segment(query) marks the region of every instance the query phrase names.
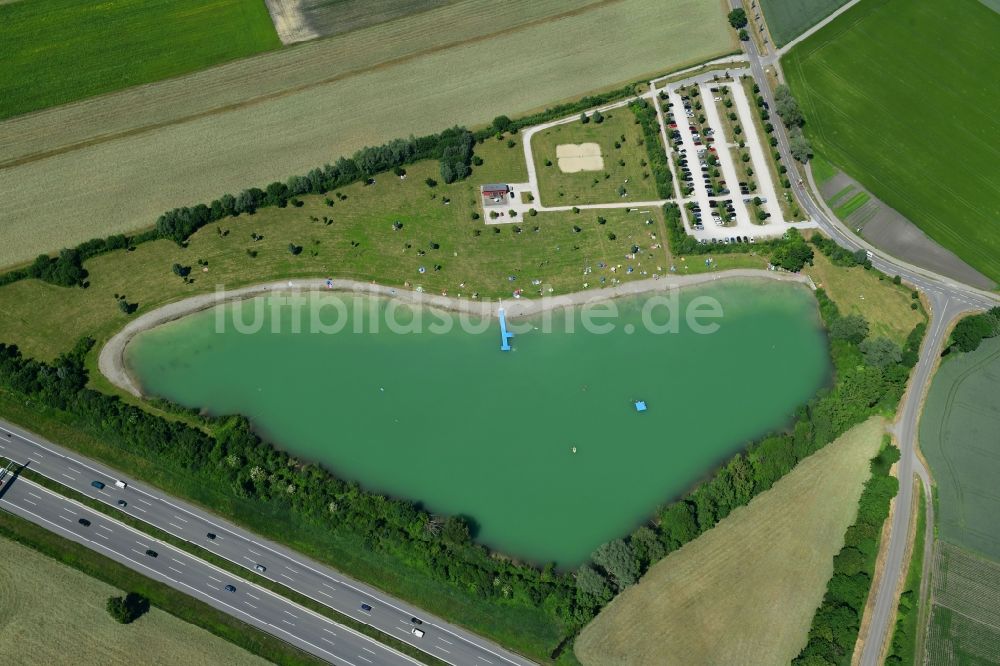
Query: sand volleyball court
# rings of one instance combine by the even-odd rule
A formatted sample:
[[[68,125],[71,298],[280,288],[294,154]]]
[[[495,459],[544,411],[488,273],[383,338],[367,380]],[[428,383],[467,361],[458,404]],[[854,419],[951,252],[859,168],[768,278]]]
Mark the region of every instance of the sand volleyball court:
[[[556,149],[559,168],[563,173],[574,173],[582,171],[598,171],[604,168],[600,145],[596,143],[584,143],[582,144],[559,144]]]

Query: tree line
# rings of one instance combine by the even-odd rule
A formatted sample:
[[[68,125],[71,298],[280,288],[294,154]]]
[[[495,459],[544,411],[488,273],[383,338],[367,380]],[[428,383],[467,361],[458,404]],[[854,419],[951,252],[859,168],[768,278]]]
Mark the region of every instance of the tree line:
[[[844,546],[833,559],[834,568],[823,599],[813,618],[807,644],[792,662],[796,666],[838,665],[851,660],[872,581],[883,523],[889,515],[890,502],[898,490],[898,480],[890,474],[890,468],[900,457],[900,451],[890,444],[887,437],[878,454],[870,462],[871,472],[859,499],[856,521],[845,531]]]
[[[812,154],[811,144],[804,135],[802,130],[805,120],[798,102],[787,85],[782,84],[776,87],[774,93],[776,107],[775,111],[782,120],[788,131],[789,144],[790,152],[795,159],[803,163],[807,163]]]
[[[654,178],[658,196],[662,199],[673,198],[672,177],[667,160],[666,153],[661,141],[659,126],[656,109],[644,99],[638,99],[628,104],[642,129],[650,170]]]
[[[951,334],[952,343],[944,353],[948,353],[953,349],[964,352],[970,352],[976,350],[984,339],[992,338],[1000,334],[1000,306],[996,306],[984,313],[969,315],[958,321]]]

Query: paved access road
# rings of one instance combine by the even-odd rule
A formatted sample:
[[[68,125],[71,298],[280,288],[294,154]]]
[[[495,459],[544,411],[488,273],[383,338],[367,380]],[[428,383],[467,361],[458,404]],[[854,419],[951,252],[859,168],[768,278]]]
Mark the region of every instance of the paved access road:
[[[845,248],[870,250],[874,255],[873,265],[888,275],[897,275],[922,292],[929,302],[931,316],[918,363],[912,374],[907,393],[899,404],[894,428],[901,455],[897,472],[900,485],[893,514],[883,573],[875,592],[875,604],[863,642],[861,665],[870,666],[881,664],[884,648],[891,639],[899,588],[907,569],[905,555],[911,518],[914,474],[920,477],[925,489],[926,497],[930,497],[929,474],[916,453],[917,432],[921,406],[952,321],[962,313],[986,309],[1000,304],[999,295],[969,286],[882,254],[844,226],[827,206],[813,183],[811,171],[807,171],[808,180],[793,182],[793,189],[805,209],[824,231]],[[776,105],[764,67],[775,63],[775,55],[763,61],[751,39],[743,43],[753,76],[770,108],[775,109]],[[785,130],[781,122],[774,122],[784,164],[794,164]],[[733,8],[742,7],[740,0],[729,0]],[[933,539],[933,530],[927,530],[927,540]]]
[[[267,590],[247,582],[184,552],[15,474],[8,474],[0,485],[0,507],[59,535],[81,544],[148,577],[166,584],[266,632],[270,633],[326,661],[354,666],[419,664],[415,660]]]
[[[452,625],[280,545],[262,539],[203,510],[143,484],[138,484],[114,471],[0,419],[0,454],[72,489],[113,506],[131,516],[210,551],[252,571],[260,564],[266,571],[257,573],[357,620],[377,628],[450,664],[485,666],[525,666],[532,662],[457,626]],[[290,627],[280,620],[294,620],[282,611],[264,618],[276,620],[274,625],[268,624],[264,631],[290,633],[281,637],[298,645],[315,642],[324,659],[364,666],[369,663],[394,664],[413,660],[343,626],[322,618],[339,637],[353,636],[340,653],[320,639],[326,635],[317,623],[320,616],[313,617],[307,633],[297,624]],[[160,581],[169,575],[170,558],[163,557],[168,545],[152,546],[160,555],[154,562]],[[23,510],[32,505],[16,489],[31,482],[19,477],[2,499],[17,498]],[[79,542],[108,554],[105,541],[94,533],[98,521],[91,518],[93,525],[85,531],[95,538]],[[207,590],[221,599],[235,599],[254,586],[237,578],[237,594]],[[146,550],[131,543],[137,538],[149,543],[149,537],[123,537],[129,545],[115,557],[128,557],[133,546],[142,554]],[[252,624],[246,608],[226,605],[222,609]],[[418,618],[424,637],[413,635],[411,618]],[[211,573],[223,581],[219,588],[233,580],[232,573]],[[286,601],[300,618],[312,612]],[[54,524],[79,532],[79,524],[64,524],[57,516]],[[92,480],[106,484],[102,490],[91,486]],[[114,485],[120,479],[128,485],[124,490]],[[143,556],[138,558],[149,568],[151,562]],[[197,584],[206,584],[200,572]],[[362,609],[362,603],[371,607],[370,613]],[[118,507],[118,500],[125,500],[126,507]],[[202,569],[215,567],[202,562]],[[121,533],[129,529],[119,523]]]

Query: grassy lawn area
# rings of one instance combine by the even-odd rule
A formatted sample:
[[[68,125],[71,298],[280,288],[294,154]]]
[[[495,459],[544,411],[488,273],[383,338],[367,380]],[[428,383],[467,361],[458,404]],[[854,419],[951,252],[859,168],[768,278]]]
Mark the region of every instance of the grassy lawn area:
[[[1000,384],[1000,338],[985,339],[977,350],[956,356],[941,365],[929,390],[921,419],[920,446],[932,470],[937,486],[937,529],[940,538],[1000,561],[1000,524],[996,519],[1000,506],[1000,495],[996,481],[1000,472],[1000,452],[996,445],[996,434],[1000,429],[1000,418],[996,398]]]
[[[810,0],[806,2],[799,0],[760,0],[772,39],[778,47],[783,46],[831,14],[848,1],[846,0]]]
[[[124,590],[103,582],[7,538],[0,538],[0,641],[9,660],[11,651],[29,659],[24,663],[49,664],[66,663],[69,654],[73,663],[97,663],[123,666],[139,662],[202,665],[263,665],[269,662],[156,607],[130,625],[118,624],[104,609],[109,596],[123,596]],[[58,540],[84,551],[82,547],[54,536],[4,511],[0,516],[0,535],[8,536],[7,529],[29,530],[55,546]],[[121,566],[95,554],[86,558],[96,563],[101,560],[115,567]]]
[[[869,459],[878,452],[885,422],[877,417],[857,426],[800,463],[771,488],[721,521],[717,526],[655,564],[639,583],[620,594],[579,635],[574,649],[582,664],[659,664],[665,654],[683,655],[683,663],[722,664],[747,663],[788,663],[804,646],[813,612],[821,601],[833,568],[833,557],[843,545],[844,530],[854,521],[863,484],[869,475]]]
[[[94,0],[35,0],[0,5],[0,55],[5,64],[0,70],[0,119],[135,85],[183,74],[281,46],[264,2],[260,0],[121,0],[111,3]]]
[[[868,202],[870,198],[868,194],[862,191],[855,194],[845,201],[834,208],[834,211],[838,218],[845,220],[852,214]]]
[[[1000,280],[1000,166],[994,138],[1000,134],[1000,117],[994,111],[1000,103],[1000,86],[982,84],[981,71],[1000,67],[1000,16],[976,0],[954,0],[945,12],[932,0],[864,0],[785,56],[784,71],[806,117],[805,130],[816,153],[858,180],[870,192],[916,224],[933,239],[991,279]]]
[[[429,188],[424,182],[427,177],[439,178],[436,160],[410,166],[405,181],[388,174],[379,176],[374,186],[352,185],[340,191],[347,199],[339,200],[335,195],[302,197],[303,207],[266,208],[249,217],[230,218],[199,230],[184,249],[165,239],[140,245],[132,252],[120,251],[94,258],[84,265],[90,273],[90,288],[63,288],[31,279],[0,287],[0,340],[18,345],[29,355],[50,359],[69,348],[80,336],[90,335],[102,342],[128,321],[116,305],[115,293],[139,305],[139,313],[185,296],[214,291],[218,284],[230,288],[276,279],[303,277],[353,278],[400,286],[423,287],[427,292],[487,298],[508,297],[517,285],[536,297],[529,280],[539,279],[556,294],[600,287],[600,278],[627,280],[644,277],[638,269],[630,276],[597,267],[598,262],[619,264],[634,244],[641,246],[641,270],[654,271],[657,264],[667,268],[665,249],[653,250],[646,219],[658,220],[662,213],[658,208],[643,214],[621,210],[600,211],[607,224],[598,225],[596,211],[545,213],[512,224],[491,226],[470,217],[477,207],[479,177],[477,171],[466,181]],[[186,284],[170,270],[174,263],[192,267],[193,284]],[[297,257],[288,252],[290,242],[304,248]],[[487,150],[484,167],[496,162]],[[591,265],[593,273],[583,278],[583,269]],[[520,279],[515,285],[507,280],[512,273]],[[396,220],[404,225],[398,232],[392,229]],[[257,242],[250,238],[254,233],[264,236]],[[203,272],[197,260],[208,261]]]
[[[815,155],[810,161],[813,176],[818,186],[822,185],[836,176],[837,170],[831,165],[821,155]]]
[[[544,130],[532,135],[532,146],[542,203],[547,206],[605,203],[624,201],[652,201],[658,199],[655,184],[646,166],[646,151],[640,126],[635,123],[635,115],[627,108],[619,108],[605,113],[603,122],[598,123],[592,120],[586,124],[576,121]],[[562,172],[557,155],[557,146],[571,144],[598,143],[604,168],[568,173]],[[620,188],[624,188],[625,196],[621,195]]]
[[[17,162],[4,170],[4,219],[0,266],[8,265],[101,235],[131,231],[152,224],[161,212],[308,171],[365,146],[379,145],[395,137],[422,136],[457,124],[483,126],[502,113],[514,117],[707,60],[732,51],[736,40],[720,4],[698,0],[508,0],[500,12],[490,0],[461,0],[363,29],[270,52],[140,88],[132,88],[74,105],[0,123],[1,162]],[[219,29],[202,41],[221,44],[228,29]],[[469,75],[487,70],[490,76]]]
[[[915,325],[925,319],[922,309],[912,310],[911,305],[914,301],[909,290],[902,286],[897,286],[887,279],[880,280],[878,275],[861,267],[843,268],[835,267],[825,255],[817,251],[814,258],[814,265],[805,267],[804,272],[812,277],[818,286],[824,288],[829,296],[839,307],[843,315],[860,314],[868,320],[872,337],[883,336],[902,344]]]

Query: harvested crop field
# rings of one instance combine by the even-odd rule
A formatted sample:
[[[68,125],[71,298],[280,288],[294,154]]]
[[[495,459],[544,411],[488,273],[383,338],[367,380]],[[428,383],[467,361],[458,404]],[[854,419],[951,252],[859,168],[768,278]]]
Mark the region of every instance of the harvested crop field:
[[[266,0],[271,15],[283,43],[288,44],[317,37],[337,35],[388,21],[448,4],[454,0]]]
[[[107,597],[123,595],[120,591],[14,542],[0,538],[0,646],[4,664],[109,664],[114,666],[141,663],[165,663],[190,665],[263,664],[267,662],[201,629],[154,608],[130,626],[116,623],[105,610]]]
[[[975,0],[952,0],[942,12],[942,5],[932,0],[863,0],[790,51],[782,61],[787,80],[799,100],[806,122],[804,129],[816,153],[860,182],[864,188],[906,217],[937,242],[989,278],[1000,282],[1000,152],[995,137],[1000,135],[1000,117],[994,111],[1000,103],[1000,86],[984,83],[981,72],[1000,67],[1000,16]]]
[[[983,340],[978,350],[949,359],[943,363],[934,378],[925,403],[919,430],[920,446],[931,468],[938,489],[938,533],[940,537],[958,545],[1000,560],[1000,487],[996,481],[1000,476],[1000,445],[996,436],[1000,429],[1000,405],[995,397],[1000,393],[1000,338]]]
[[[578,636],[574,651],[583,664],[739,664],[789,663],[805,645],[812,617],[823,596],[833,569],[833,558],[843,545],[843,533],[854,520],[862,487],[869,474],[869,460],[878,452],[886,422],[878,417],[857,426],[798,465],[770,489],[730,515],[711,530],[654,565],[640,582],[615,598]]]
[[[132,86],[186,73],[281,46],[264,5],[260,0],[121,0],[111,3],[94,0],[32,0],[0,5],[0,51],[4,65],[0,70],[0,119]]]
[[[166,209],[212,199],[223,193],[301,173],[361,147],[400,136],[429,133],[454,124],[483,124],[502,113],[513,115],[731,51],[734,44],[720,4],[691,0],[616,0],[513,0],[486,22],[481,17],[494,4],[479,0],[467,0],[380,25],[221,66],[212,70],[0,123],[0,178],[5,194],[0,229],[8,241],[0,251],[0,266],[96,236],[148,226]],[[490,68],[490,78],[477,74]]]
[[[931,619],[926,642],[924,663],[936,666],[966,664],[983,665],[1000,663],[1000,563],[980,558],[965,550],[940,540],[935,547]]]

